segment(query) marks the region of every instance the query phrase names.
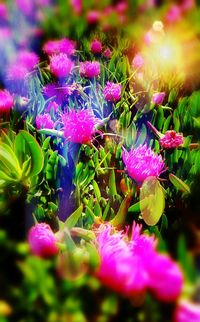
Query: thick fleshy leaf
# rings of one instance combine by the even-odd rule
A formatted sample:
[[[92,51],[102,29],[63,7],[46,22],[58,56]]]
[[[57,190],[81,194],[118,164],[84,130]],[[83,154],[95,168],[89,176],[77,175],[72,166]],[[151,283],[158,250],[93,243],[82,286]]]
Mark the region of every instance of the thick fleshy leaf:
[[[79,208],[74,211],[67,219],[65,223],[65,224],[69,230],[70,229],[73,228],[76,224],[81,216],[83,210],[83,206],[81,206],[83,205],[79,206]]]
[[[112,225],[114,226],[118,226],[122,225],[125,221],[127,213],[128,213],[128,209],[130,205],[132,198],[132,190],[124,199],[121,204],[118,212],[115,217],[111,220]]]
[[[15,140],[14,149],[15,149],[15,153],[17,156],[21,165],[21,167],[26,160],[27,160],[27,156],[31,156],[31,164],[30,171],[28,175],[31,176],[38,175],[36,174],[40,173],[43,167],[44,159],[43,153],[41,148],[36,140],[32,135],[27,132],[23,130],[16,136]]]
[[[113,169],[112,168],[111,173],[109,179],[109,193],[110,197],[113,197],[117,195],[116,182],[115,177],[115,173]]]
[[[179,190],[183,192],[190,193],[190,187],[184,182],[179,178],[173,174],[169,174],[169,178],[172,184]]]
[[[2,171],[4,171],[8,174],[13,173],[17,175],[15,176],[20,178],[21,174],[21,170],[20,165],[15,153],[14,152],[9,145],[8,145],[4,143],[0,143],[0,164],[2,167]]]
[[[156,225],[160,218],[163,213],[165,205],[165,199],[163,189],[160,184],[156,177],[148,177],[144,182],[140,190],[140,206],[142,217],[146,224],[150,226]]]

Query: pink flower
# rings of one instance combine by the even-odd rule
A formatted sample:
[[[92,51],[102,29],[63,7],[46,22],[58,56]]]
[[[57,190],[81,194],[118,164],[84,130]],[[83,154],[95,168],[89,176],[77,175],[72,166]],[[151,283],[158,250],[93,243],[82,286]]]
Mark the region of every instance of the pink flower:
[[[67,38],[62,38],[64,39],[56,40],[51,40],[46,42],[43,47],[43,51],[47,54],[50,55],[64,53],[62,54],[73,55],[75,52],[75,42]]]
[[[98,23],[101,17],[101,13],[99,11],[95,10],[90,10],[87,15],[86,19],[87,19],[88,24],[94,24]]]
[[[184,0],[182,1],[180,6],[182,11],[184,12],[189,10],[193,8],[194,8],[195,5],[195,1],[193,0]]]
[[[28,236],[28,240],[32,253],[40,257],[48,257],[56,255],[58,252],[58,248],[56,244],[56,238],[54,234],[49,225],[48,225],[44,223],[38,223],[29,230]]]
[[[8,16],[8,11],[7,7],[5,3],[0,3],[0,19],[3,20],[7,20]]]
[[[168,11],[165,18],[166,18],[167,22],[173,23],[179,21],[181,17],[181,8],[178,6],[174,4],[172,5],[171,6]]]
[[[169,130],[159,139],[159,143],[163,148],[168,149],[173,149],[178,147],[183,144],[183,135],[181,134],[175,133],[177,132],[173,130]]]
[[[95,61],[85,61],[80,63],[80,74],[82,77],[91,78],[99,76],[100,72],[100,63]]]
[[[112,58],[111,57],[111,53],[112,54],[110,49],[108,48],[106,48],[103,53],[103,56],[108,59]]]
[[[148,271],[150,275],[150,278],[148,286],[153,293],[159,300],[167,302],[175,301],[181,293],[183,284],[183,275],[179,267],[171,258],[166,255],[161,254],[158,256],[153,256],[151,261],[149,261]]]
[[[0,45],[4,44],[3,43],[3,41],[4,41],[11,38],[12,34],[12,32],[10,28],[6,27],[0,27]]]
[[[34,7],[34,1],[20,0],[15,0],[16,4],[17,5],[19,10],[26,16],[32,16],[34,13],[35,12]]]
[[[119,2],[118,2],[116,6],[115,7],[116,12],[119,14],[125,13],[127,11],[128,7],[128,2],[124,0],[123,0]]]
[[[57,111],[59,107],[59,105],[55,102],[51,102],[53,101],[49,102],[47,107],[46,110],[48,112],[50,112],[52,109],[54,112],[58,112]]]
[[[178,304],[177,309],[176,307],[174,322],[199,322],[200,320],[200,304],[195,303],[185,300],[181,300]]]
[[[92,135],[94,134],[95,130],[95,126],[99,122],[95,118],[93,114],[90,110],[81,110],[77,111],[71,110],[69,112],[62,115],[62,120],[64,127],[64,136],[71,142],[75,143],[86,144],[92,140]]]
[[[9,112],[14,103],[13,100],[13,98],[11,94],[6,90],[0,90],[0,113],[2,113]]]
[[[140,243],[138,243],[139,239],[138,230],[140,230],[139,226],[136,225],[133,229],[132,241],[129,241],[127,233],[114,231],[114,228],[110,225],[103,225],[99,227],[99,232],[97,235],[97,245],[100,257],[100,266],[97,271],[96,275],[104,285],[126,296],[145,291],[148,284],[148,276],[142,256],[145,252],[140,253],[137,249],[137,245],[143,246],[149,246],[151,252],[153,245],[153,239],[145,240],[145,244],[141,238]]]
[[[50,57],[50,71],[57,77],[61,77],[59,78],[66,77],[71,73],[71,72],[74,66],[74,65],[73,61],[68,58],[67,54],[59,53],[61,54],[54,55]]]
[[[43,129],[41,128],[52,129],[54,128],[54,123],[51,118],[52,117],[48,114],[44,114],[42,115],[38,115],[36,118],[36,126],[38,130]]]
[[[151,176],[155,177],[159,177],[159,176],[164,170],[165,165],[163,160],[162,159],[161,155],[158,155],[153,152],[149,146],[149,149],[145,143],[144,145],[140,145],[136,148],[129,151],[124,150],[122,157],[127,169],[128,175],[135,181],[139,184],[143,183],[144,180]]]
[[[133,225],[131,239],[129,240],[127,232],[117,231],[109,224],[100,226],[96,233],[97,236],[96,241],[97,247],[100,257],[100,265],[96,271],[96,275],[104,285],[126,296],[131,296],[142,293],[149,289],[160,299],[166,301],[174,301],[180,294],[182,287],[183,279],[182,274],[178,266],[171,260],[169,256],[160,254],[156,250],[157,242],[155,238],[141,233],[141,226],[134,223]]]
[[[70,3],[74,11],[77,15],[80,15],[82,11],[82,0],[70,0]]]
[[[33,69],[39,62],[39,58],[34,52],[30,52],[25,50],[19,52],[16,58],[16,64],[18,64],[25,67],[29,71]]]
[[[15,64],[10,65],[7,71],[7,77],[9,80],[13,80],[13,81],[17,80],[21,80],[24,81],[26,77],[29,72],[27,68],[23,65],[18,63],[13,63]]]
[[[95,54],[100,54],[102,51],[102,43],[98,40],[96,39],[92,41],[90,45],[91,52]]]
[[[154,94],[153,95],[151,100],[152,104],[156,104],[161,105],[163,103],[165,96],[165,92],[158,92]]]
[[[44,94],[47,98],[55,97],[54,100],[55,100],[57,104],[62,104],[71,93],[69,86],[62,86],[59,84],[55,83],[51,83],[46,85],[45,85],[42,90]]]
[[[110,102],[116,102],[120,100],[121,98],[121,88],[122,88],[121,84],[116,84],[112,82],[107,82],[107,83],[103,90],[103,94],[106,100]]]
[[[134,58],[133,57],[132,66],[135,68],[141,68],[144,64],[144,60],[141,54],[136,54]]]

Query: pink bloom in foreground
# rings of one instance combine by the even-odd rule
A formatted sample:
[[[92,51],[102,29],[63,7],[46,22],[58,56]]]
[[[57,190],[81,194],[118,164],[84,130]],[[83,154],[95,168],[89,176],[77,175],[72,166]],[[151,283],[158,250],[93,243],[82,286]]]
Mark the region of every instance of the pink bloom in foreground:
[[[58,252],[58,248],[56,244],[56,238],[54,234],[49,225],[48,225],[44,223],[39,223],[37,224],[31,228],[28,234],[28,240],[32,253],[40,257],[48,257],[56,255]]]
[[[163,148],[168,149],[173,149],[178,147],[183,144],[183,135],[178,133],[175,133],[177,132],[173,130],[169,130],[159,139],[159,143]]]
[[[86,144],[90,142],[95,131],[95,125],[98,123],[93,114],[90,110],[81,110],[77,111],[71,110],[70,111],[62,115],[62,120],[64,127],[64,136],[71,142],[75,143]]]
[[[3,113],[8,112],[10,111],[11,107],[12,107],[14,102],[13,103],[13,98],[11,94],[6,90],[0,90],[0,113],[3,112]]]
[[[179,267],[171,258],[166,255],[160,255],[158,256],[154,256],[152,261],[149,261],[148,271],[150,276],[149,283],[148,287],[152,292],[159,300],[167,302],[174,301],[177,299],[181,292],[183,284],[183,275]]]
[[[107,82],[107,83],[103,90],[103,94],[106,100],[110,102],[116,102],[120,100],[121,98],[121,88],[122,88],[121,84],[117,84],[112,82]]]
[[[134,58],[133,57],[132,66],[135,68],[141,68],[144,64],[144,60],[141,54],[136,54]]]
[[[145,269],[145,263],[142,257],[139,252],[135,253],[137,243],[134,238],[136,237],[136,241],[138,239],[137,232],[138,226],[133,227],[133,236],[132,241],[128,241],[128,237],[126,233],[122,232],[114,232],[114,228],[110,225],[103,226],[103,224],[98,231],[100,231],[97,237],[97,244],[100,257],[100,266],[96,274],[103,284],[112,289],[124,295],[131,295],[135,293],[139,293],[144,291],[148,284],[148,275]],[[134,229],[136,229],[136,236],[134,237]],[[152,243],[154,242],[151,239],[147,242]],[[141,247],[145,245],[141,242]],[[152,247],[150,245],[150,250]]]
[[[179,302],[175,312],[175,315],[174,322],[199,322],[200,320],[200,304],[195,303],[185,300],[183,300]]]
[[[56,40],[50,40],[45,43],[43,47],[43,51],[47,54],[50,55],[57,54],[61,53],[69,55],[73,55],[75,52],[75,42],[67,38],[62,38],[64,39]]]
[[[31,70],[39,63],[39,57],[33,52],[26,51],[24,50],[25,51],[20,51],[17,56],[16,61],[18,63],[26,68],[30,71]]]
[[[74,66],[74,64],[72,60],[70,60],[66,54],[60,53],[61,54],[54,55],[50,57],[50,70],[55,76],[60,78],[67,77],[71,72]]]
[[[179,296],[182,288],[182,274],[176,263],[171,260],[169,256],[160,254],[156,250],[157,242],[155,238],[141,233],[141,226],[134,223],[132,230],[132,235],[130,241],[127,232],[115,231],[115,228],[110,225],[101,225],[96,233],[97,237],[96,241],[98,250],[100,257],[100,265],[96,271],[96,275],[104,285],[126,296],[130,296],[142,293],[149,289],[160,299],[166,301],[173,301]]]
[[[96,54],[100,54],[102,51],[102,43],[98,40],[96,39],[92,41],[90,45],[90,49],[92,53]]]
[[[99,76],[100,72],[100,63],[95,61],[85,61],[80,63],[80,74],[82,77],[91,78]]]
[[[158,92],[154,94],[153,95],[151,101],[154,105],[155,104],[161,105],[163,103],[165,96],[165,92]]]
[[[25,80],[26,76],[28,75],[29,71],[23,64],[15,63],[10,65],[7,71],[7,78],[10,80]]]
[[[36,118],[36,126],[38,130],[43,129],[41,128],[52,129],[54,128],[54,123],[51,118],[52,117],[48,114],[44,114],[42,115],[38,115]]]
[[[145,143],[144,145],[140,145],[136,148],[134,149],[132,148],[129,152],[125,150],[124,151],[122,155],[123,161],[126,167],[129,176],[135,181],[139,184],[143,183],[144,180],[151,176],[155,177],[159,177],[160,174],[164,171],[165,165],[163,160],[161,156],[154,153],[154,152],[149,146],[149,149]]]

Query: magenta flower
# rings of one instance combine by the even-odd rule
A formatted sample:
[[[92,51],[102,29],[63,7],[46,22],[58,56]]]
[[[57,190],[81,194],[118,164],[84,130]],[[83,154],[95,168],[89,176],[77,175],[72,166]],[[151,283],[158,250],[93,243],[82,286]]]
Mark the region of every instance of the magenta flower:
[[[156,296],[158,298],[165,301],[174,301],[180,294],[183,281],[182,274],[178,266],[166,255],[159,254],[156,250],[157,240],[154,238],[141,233],[141,226],[134,223],[132,230],[132,235],[130,241],[127,232],[117,231],[110,225],[101,225],[97,232],[96,244],[100,257],[100,264],[96,272],[96,275],[104,285],[126,296],[131,296],[143,293],[149,288]]]
[[[159,143],[163,148],[168,149],[173,149],[178,147],[183,144],[183,141],[184,139],[182,134],[176,133],[177,132],[173,130],[169,130],[159,139]]]
[[[43,47],[43,51],[47,54],[50,55],[64,53],[62,54],[73,55],[75,52],[75,42],[67,38],[62,38],[64,39],[57,40],[53,40],[47,41]]]
[[[50,57],[50,71],[57,77],[64,78],[62,77],[67,77],[71,72],[74,66],[74,65],[73,61],[68,58],[67,54],[59,53],[61,54],[54,55]]]
[[[99,11],[95,10],[90,10],[87,15],[86,19],[87,19],[88,24],[94,24],[98,23],[101,17],[101,13]]]
[[[24,81],[29,72],[27,68],[23,65],[18,63],[13,63],[15,64],[11,64],[8,68],[7,73],[7,78],[10,80],[14,80],[12,81],[19,80]]]
[[[29,230],[28,236],[28,240],[32,253],[40,257],[48,257],[56,255],[58,252],[58,248],[56,244],[57,241],[55,236],[49,225],[48,225],[44,223],[38,223]]]
[[[156,92],[158,93],[154,93],[151,100],[152,104],[156,104],[161,105],[163,103],[165,96],[165,92]]]
[[[178,5],[172,4],[169,9],[167,13],[165,19],[166,17],[167,22],[173,23],[179,21],[181,18],[181,9]]]
[[[184,0],[182,1],[180,6],[182,11],[184,12],[189,10],[193,8],[194,8],[195,4],[195,0]]]
[[[4,113],[9,112],[14,103],[13,100],[13,98],[11,94],[6,90],[0,90],[0,113]]]
[[[36,118],[36,128],[39,130],[43,128],[49,129],[53,129],[54,127],[54,122],[52,120],[50,115],[48,114],[44,114],[42,115],[38,115]]]
[[[55,101],[59,104],[62,104],[71,93],[69,86],[61,86],[60,84],[56,83],[52,83],[45,85],[42,90],[45,97],[49,98],[54,97]]]
[[[199,322],[200,320],[200,304],[195,303],[185,300],[181,300],[178,304],[176,309],[175,314],[174,322]]]
[[[138,230],[140,230],[139,226],[136,225],[133,229],[132,241],[128,241],[128,237],[127,233],[119,232],[115,232],[113,227],[110,225],[101,225],[97,237],[97,245],[100,257],[100,265],[96,273],[96,275],[104,285],[124,295],[130,295],[142,292],[146,290],[148,283],[148,275],[145,269],[145,263],[143,260],[142,255],[139,251],[135,252],[137,249],[136,245],[140,245],[140,249],[148,244],[151,252],[153,245],[153,239],[145,240],[145,244],[141,238],[141,243],[136,243],[139,239]]]
[[[59,106],[56,102],[52,101],[54,102],[50,101],[47,106],[46,109],[47,112],[49,112],[53,110],[54,112],[58,112],[57,111],[59,107]]]
[[[127,169],[128,174],[133,180],[139,184],[143,183],[144,180],[151,176],[155,177],[159,177],[160,174],[165,171],[165,165],[163,160],[161,156],[154,153],[152,149],[149,146],[149,149],[145,143],[144,145],[140,145],[136,148],[129,151],[124,150],[122,157]]]
[[[26,16],[32,16],[34,13],[35,12],[34,7],[34,1],[20,0],[15,0],[17,6],[20,11]]]
[[[0,19],[3,20],[7,20],[8,16],[8,11],[7,7],[5,3],[0,3]]]
[[[90,110],[81,110],[77,111],[71,110],[69,112],[62,115],[62,120],[64,127],[64,136],[71,142],[75,143],[86,144],[92,140],[92,135],[93,135],[95,131],[95,127],[98,123],[98,121]]]
[[[100,63],[95,61],[85,61],[80,63],[80,74],[82,77],[91,78],[99,76],[100,72]]]
[[[110,49],[108,48],[106,48],[103,53],[103,56],[108,59],[112,58],[111,57],[111,53],[112,54]]]
[[[33,52],[26,51],[24,50],[25,51],[20,51],[17,56],[16,60],[16,64],[20,64],[18,65],[23,66],[29,71],[32,70],[39,62],[39,57]]]
[[[167,302],[174,301],[178,298],[181,292],[183,284],[183,275],[178,265],[167,255],[159,254],[159,256],[154,256],[151,261],[149,261],[148,271],[150,276],[148,287],[152,292],[159,300]]]
[[[132,65],[133,67],[137,69],[137,68],[141,68],[144,64],[144,60],[141,54],[136,54],[134,58],[133,57]]]
[[[110,102],[116,102],[120,100],[121,98],[121,88],[122,88],[121,84],[117,84],[112,82],[107,82],[107,83],[103,90],[103,94],[106,100]]]
[[[74,11],[77,15],[80,15],[82,11],[82,0],[70,0],[70,3]]]
[[[96,54],[100,54],[102,51],[102,43],[98,40],[96,39],[92,41],[90,45],[90,49],[92,53]]]

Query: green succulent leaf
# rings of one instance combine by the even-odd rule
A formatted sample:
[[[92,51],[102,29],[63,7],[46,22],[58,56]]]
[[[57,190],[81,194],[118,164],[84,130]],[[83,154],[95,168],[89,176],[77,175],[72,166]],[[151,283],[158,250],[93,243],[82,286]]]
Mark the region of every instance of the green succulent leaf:
[[[169,179],[174,186],[179,190],[186,193],[190,193],[190,187],[184,182],[179,178],[173,174],[169,174]]]
[[[40,173],[43,167],[44,162],[44,158],[42,150],[35,138],[30,134],[26,131],[22,130],[16,137],[15,139],[14,146],[15,153],[18,158],[21,165],[22,167],[23,163],[27,160],[27,155],[31,157],[31,165],[30,170],[28,176],[32,176],[36,175]]]
[[[67,219],[65,223],[66,227],[69,229],[73,228],[76,224],[81,216],[83,209],[83,205],[80,205],[82,206],[78,206],[80,207],[74,211]]]
[[[160,218],[163,213],[165,205],[165,198],[163,190],[157,178],[153,177],[148,177],[144,182],[140,190],[140,208],[143,220],[144,220],[147,225],[151,226],[156,225]]]

